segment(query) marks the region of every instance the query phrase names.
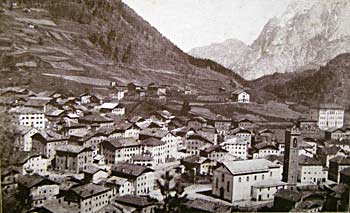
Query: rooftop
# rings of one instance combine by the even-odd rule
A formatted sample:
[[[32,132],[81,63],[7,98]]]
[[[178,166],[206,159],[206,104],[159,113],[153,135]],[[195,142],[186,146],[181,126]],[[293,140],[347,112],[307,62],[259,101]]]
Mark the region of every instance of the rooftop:
[[[135,138],[114,138],[104,141],[104,143],[108,143],[112,145],[115,148],[128,147],[141,145],[140,144]]]
[[[112,167],[112,174],[116,175],[117,176],[121,175],[121,177],[132,177],[134,178],[139,176],[146,172],[148,172],[153,171],[153,170],[144,166],[132,164],[130,163],[119,163]]]
[[[18,183],[20,183],[27,188],[31,188],[41,183],[47,183],[51,185],[51,184],[55,184],[55,182],[44,177],[37,175],[22,175],[24,176],[19,176],[18,181]]]
[[[149,139],[142,140],[141,143],[142,146],[152,146],[152,147],[156,146],[160,146],[165,145],[165,142],[162,141],[156,138],[147,138]]]
[[[268,171],[268,169],[272,168],[276,168],[280,167],[279,165],[272,163],[272,162],[265,159],[253,159],[249,160],[244,160],[228,162],[223,162],[223,165],[229,170],[232,175],[236,175],[250,173],[254,173],[264,171]]]
[[[148,206],[157,204],[159,202],[155,199],[153,199],[149,197],[143,197],[135,195],[126,195],[122,196],[117,196],[114,201],[120,203],[137,207],[146,207]]]
[[[102,109],[114,109],[120,104],[118,103],[104,103],[99,107]]]
[[[196,199],[194,200],[190,200],[185,203],[185,204],[187,207],[188,208],[197,210],[201,212],[231,212],[232,207],[227,205],[226,205],[216,202],[200,199]]]
[[[331,162],[335,162],[340,165],[350,165],[350,157],[342,156],[337,156],[335,157],[330,159],[329,161]]]
[[[319,107],[321,109],[340,109],[344,110],[344,107],[341,106],[337,104],[333,103],[328,103],[324,104],[320,104]]]
[[[85,150],[85,149],[89,149],[90,148],[86,148],[82,146],[69,144],[70,145],[64,145],[56,147],[56,153],[57,151],[60,152],[64,152],[78,154]]]
[[[149,136],[149,137],[162,138],[166,136],[166,135],[170,133],[170,132],[165,130],[159,129],[143,129],[140,133],[140,135]]]
[[[75,187],[74,187],[70,190],[74,192],[82,198],[85,198],[83,199],[90,197],[109,191],[110,189],[106,187],[90,183],[90,184],[83,185]]]

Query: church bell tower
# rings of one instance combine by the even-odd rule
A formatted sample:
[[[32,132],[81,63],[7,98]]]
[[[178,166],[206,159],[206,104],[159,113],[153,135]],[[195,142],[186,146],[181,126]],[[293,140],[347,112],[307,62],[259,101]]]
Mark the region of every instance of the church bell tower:
[[[293,186],[296,186],[298,178],[298,169],[299,165],[298,158],[298,154],[299,148],[298,148],[301,138],[301,133],[299,129],[298,128],[294,126],[291,130],[287,130],[286,132],[285,139],[285,147],[284,164],[282,178],[283,181],[288,183],[288,184],[293,190]]]

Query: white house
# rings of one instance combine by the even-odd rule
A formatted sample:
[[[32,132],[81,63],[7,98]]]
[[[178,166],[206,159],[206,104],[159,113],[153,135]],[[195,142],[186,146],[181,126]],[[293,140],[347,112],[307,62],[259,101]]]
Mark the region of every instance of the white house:
[[[125,108],[123,104],[119,103],[103,103],[102,105],[97,108],[99,108],[101,113],[111,113],[117,115],[121,115],[121,116],[125,114]]]
[[[236,102],[241,103],[249,103],[250,101],[250,96],[246,91],[239,89],[234,91],[231,94],[232,99]]]
[[[136,139],[132,138],[118,138],[116,139],[110,139],[103,141],[100,145],[100,149],[101,153],[105,158],[105,162],[108,164],[114,165],[118,162],[130,162],[133,156],[140,155],[141,151],[140,146],[140,144]]]
[[[256,183],[257,184],[264,182],[264,187],[276,187],[275,181],[280,181],[282,178],[282,171],[279,165],[273,163],[265,159],[254,159],[250,160],[234,161],[227,162],[223,162],[218,168],[214,170],[213,174],[212,191],[213,195],[217,196],[225,200],[227,200],[233,203],[237,201],[247,201],[252,199],[253,191],[252,193],[253,186],[257,187]],[[271,194],[270,196],[272,197],[275,195]]]
[[[137,195],[148,195],[153,192],[155,183],[153,170],[149,168],[144,166],[127,163],[119,163],[112,167],[112,175],[118,177],[122,177],[128,179],[132,184],[135,190],[134,189],[134,194]]]
[[[74,187],[71,188],[66,195],[64,199],[66,201],[69,203],[78,205],[79,207],[80,212],[84,212],[89,213],[97,212],[109,204],[112,197],[113,192],[110,188],[90,183],[91,184],[82,185]]]
[[[33,127],[23,126],[18,126],[18,127],[15,132],[15,144],[23,151],[31,151],[32,147],[32,136],[40,131]]]
[[[273,180],[268,180],[255,183],[252,187],[252,200],[257,201],[273,200],[274,199],[274,195],[278,190],[287,188],[286,187],[287,183],[284,182],[279,180],[275,180],[271,179]]]
[[[149,139],[142,140],[141,143],[141,147],[142,153],[150,153],[150,154],[153,158],[154,162],[157,164],[165,163],[168,151],[168,147],[165,142],[162,141],[156,138],[147,138]]]
[[[303,184],[309,185],[310,184],[318,185],[323,184],[328,180],[328,172],[327,168],[324,167],[322,161],[312,158],[305,156],[299,156],[299,173],[298,178],[300,183]]]
[[[133,186],[132,182],[130,181],[126,178],[114,176],[111,177],[107,179],[107,183],[109,183],[113,185],[115,185],[115,189],[116,193],[117,194],[121,196],[128,194],[134,194],[135,189]]]
[[[48,170],[47,172],[48,167],[50,164],[50,160],[46,158],[42,155],[36,155],[32,156],[25,161],[22,167],[23,175],[30,174],[30,175],[35,174],[42,176],[44,176],[48,175]]]

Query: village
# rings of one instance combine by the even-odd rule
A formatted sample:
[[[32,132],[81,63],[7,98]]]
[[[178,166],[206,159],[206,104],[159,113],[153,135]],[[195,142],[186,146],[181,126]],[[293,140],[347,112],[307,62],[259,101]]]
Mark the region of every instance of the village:
[[[200,95],[189,88],[174,93],[169,86],[152,84],[143,86],[132,83],[121,86],[112,81],[104,95],[89,91],[78,95],[66,92],[52,91],[34,92],[24,88],[16,87],[3,88],[0,92],[0,104],[6,111],[13,127],[14,139],[11,143],[14,155],[2,164],[1,181],[3,205],[17,206],[19,212],[175,212],[174,208],[181,208],[183,212],[283,211],[306,212],[331,211],[345,211],[349,202],[350,168],[350,126],[346,125],[345,108],[332,103],[326,103],[311,107],[298,119],[281,122],[272,121],[256,122],[241,112],[239,117],[226,117],[221,114],[208,115],[199,111],[193,112],[191,108]],[[254,96],[245,87],[230,92],[221,88],[207,97],[217,97],[216,103],[233,104],[243,108],[253,104]],[[178,107],[169,107],[170,103],[176,103]]]

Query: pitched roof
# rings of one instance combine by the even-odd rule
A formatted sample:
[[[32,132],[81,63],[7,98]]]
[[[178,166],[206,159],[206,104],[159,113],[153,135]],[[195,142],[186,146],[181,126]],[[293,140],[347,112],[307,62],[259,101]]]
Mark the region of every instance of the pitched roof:
[[[138,146],[141,144],[134,138],[111,138],[113,139],[109,139],[102,142],[104,144],[108,144],[112,145],[115,149],[123,147],[127,147]]]
[[[113,176],[107,179],[108,184],[109,183],[113,183],[117,185],[122,185],[128,181],[128,179],[121,177]]]
[[[99,107],[102,109],[114,109],[118,107],[119,103],[104,103]]]
[[[319,107],[321,109],[343,109],[345,108],[337,104],[333,103],[327,103],[325,104],[320,104]]]
[[[172,133],[166,130],[158,129],[143,129],[140,133],[140,135],[148,136],[150,137],[159,138],[159,139],[164,137],[168,134],[172,134]]]
[[[22,175],[24,176],[19,176],[18,181],[20,183],[27,188],[31,188],[36,186],[40,184],[41,183],[45,183],[51,184],[49,185],[56,184],[55,182],[44,177],[37,175]]]
[[[84,199],[90,197],[106,192],[110,190],[109,188],[102,186],[89,183],[91,184],[89,184],[78,186],[71,188],[71,191],[75,192],[77,195]]]
[[[136,178],[144,173],[148,172],[152,172],[153,170],[144,166],[134,164],[126,163],[117,163],[116,165],[112,167],[112,174],[116,176],[124,177],[129,178]]]
[[[44,138],[47,142],[50,141],[64,140],[68,138],[63,136],[55,131],[48,129],[44,129],[46,130],[41,130],[37,133],[34,135],[39,135]]]
[[[126,195],[122,196],[118,196],[113,200],[116,202],[124,204],[129,205],[136,207],[146,207],[148,206],[157,204],[159,202],[155,199],[153,199],[149,197],[143,197],[135,195]]]
[[[165,145],[165,142],[162,141],[156,138],[148,138],[146,139],[141,141],[141,146],[152,146],[152,147],[156,146],[160,146]]]
[[[201,164],[207,161],[211,161],[208,158],[199,156],[192,155],[192,156],[185,157],[185,158],[180,161],[182,162],[194,164]]]
[[[42,115],[43,111],[41,110],[29,107],[17,107],[19,108],[14,108],[9,111],[9,112],[13,112],[19,114],[39,114],[41,113]]]
[[[224,152],[228,152],[228,151],[224,149],[219,145],[213,145],[205,148],[204,149],[203,151],[207,153],[210,153],[215,151]]]
[[[330,159],[329,161],[331,162],[335,162],[340,165],[350,165],[350,157],[344,156],[337,156],[335,157]]]
[[[231,212],[232,207],[228,205],[225,205],[220,203],[202,199],[197,199],[193,200],[188,200],[185,204],[186,207],[193,210],[194,209],[198,211],[199,212],[228,212],[226,213]]]
[[[89,114],[91,115],[86,115],[83,117],[78,117],[79,121],[82,121],[94,123],[102,123],[113,122],[113,121],[104,117],[99,114]]]
[[[86,148],[82,146],[69,144],[70,145],[64,145],[56,147],[56,152],[65,152],[69,153],[78,154],[84,151],[85,150],[91,150],[90,148]]]
[[[243,90],[241,89],[237,89],[232,92],[230,93],[238,95],[246,91]]]
[[[24,135],[26,134],[33,129],[35,129],[34,127],[26,126],[16,126],[15,132],[19,134]]]
[[[229,170],[232,175],[236,175],[243,174],[259,172],[264,171],[268,171],[269,168],[275,168],[280,167],[280,166],[269,161],[265,159],[253,159],[249,160],[244,160],[229,162],[223,162],[223,165]]]
[[[299,165],[309,166],[313,166],[317,165],[322,166],[323,164],[321,160],[319,159],[309,157],[304,155],[300,155],[298,159],[299,161]]]

